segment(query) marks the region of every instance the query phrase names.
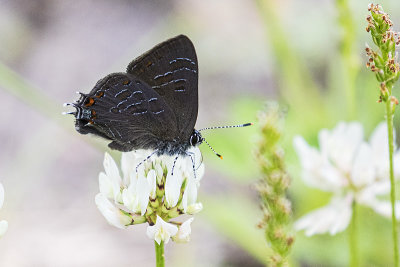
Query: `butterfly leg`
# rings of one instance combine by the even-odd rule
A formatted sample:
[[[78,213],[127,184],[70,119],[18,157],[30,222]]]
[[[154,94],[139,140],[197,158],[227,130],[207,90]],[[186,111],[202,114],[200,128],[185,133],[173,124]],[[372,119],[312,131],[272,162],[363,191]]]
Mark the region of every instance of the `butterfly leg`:
[[[174,169],[176,164],[177,158],[178,160],[179,155],[177,155],[174,160],[173,165],[171,171],[171,175],[173,175]]]
[[[156,150],[154,151],[143,160],[136,166],[136,174],[138,171],[139,166],[140,166],[145,163],[145,162],[151,158],[151,156],[152,156],[159,150]]]
[[[194,177],[196,180],[196,175],[195,160],[195,153],[191,152],[186,152],[186,155],[189,156],[192,162],[192,165]]]

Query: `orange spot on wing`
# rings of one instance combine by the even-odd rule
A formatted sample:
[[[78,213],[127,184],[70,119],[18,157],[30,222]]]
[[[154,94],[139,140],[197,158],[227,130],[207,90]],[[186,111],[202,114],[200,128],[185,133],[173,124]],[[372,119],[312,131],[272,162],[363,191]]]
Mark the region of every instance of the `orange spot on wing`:
[[[93,98],[89,97],[91,98],[88,98],[88,102],[84,105],[87,107],[92,106],[94,103],[95,102]]]
[[[105,92],[101,91],[97,93],[96,96],[98,98],[102,97],[104,94],[104,93]]]

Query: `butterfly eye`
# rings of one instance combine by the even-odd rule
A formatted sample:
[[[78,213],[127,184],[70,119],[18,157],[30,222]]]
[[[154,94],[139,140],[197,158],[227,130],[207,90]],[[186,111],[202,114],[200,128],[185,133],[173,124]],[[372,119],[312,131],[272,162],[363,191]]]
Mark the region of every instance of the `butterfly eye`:
[[[190,145],[193,146],[197,143],[194,142],[196,142],[196,138],[194,134],[193,133],[190,137]]]
[[[190,137],[190,144],[191,146],[195,146],[195,145],[200,143],[201,145],[202,141],[202,138],[200,133],[196,130],[195,129]]]

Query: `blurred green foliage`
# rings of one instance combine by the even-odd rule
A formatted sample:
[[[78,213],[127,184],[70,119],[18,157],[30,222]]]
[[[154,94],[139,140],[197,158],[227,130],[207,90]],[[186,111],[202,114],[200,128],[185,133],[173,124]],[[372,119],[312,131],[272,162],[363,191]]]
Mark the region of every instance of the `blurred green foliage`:
[[[379,87],[374,78],[365,68],[364,60],[360,57],[363,53],[363,43],[360,44],[357,28],[364,29],[365,25],[356,25],[352,16],[356,13],[352,10],[347,0],[336,0],[336,8],[338,13],[336,30],[342,32],[339,39],[331,40],[337,43],[338,49],[334,51],[327,51],[326,86],[321,86],[309,71],[310,67],[300,53],[296,50],[282,25],[278,15],[279,9],[277,3],[267,0],[257,1],[260,14],[263,19],[272,53],[275,57],[276,71],[280,94],[278,101],[287,106],[287,111],[283,144],[285,148],[288,166],[293,179],[290,192],[295,218],[324,205],[329,201],[330,194],[305,186],[300,179],[300,170],[292,145],[293,135],[300,134],[314,146],[318,146],[317,135],[321,128],[331,128],[340,120],[355,120],[363,122],[366,139],[377,124],[384,119],[384,106],[378,103]],[[377,215],[370,209],[358,207],[358,241],[360,262],[360,266],[392,266],[391,231],[390,220]],[[306,237],[301,232],[297,235],[292,256],[292,265],[347,266],[349,262],[348,230],[335,236],[325,235]],[[229,167],[217,168],[236,180],[240,179],[246,183],[253,183],[257,179],[255,163],[248,160],[250,140],[254,140],[254,129],[241,132],[215,133],[213,138],[224,153],[232,158],[223,163]],[[232,117],[244,120],[254,117],[254,108],[260,106],[260,101],[242,97],[232,104],[233,108]],[[233,240],[240,240],[245,227],[255,227],[253,225],[224,224],[225,231]],[[237,242],[254,256],[255,248]],[[219,211],[221,218],[227,218],[223,214],[228,215],[231,211],[227,209]],[[395,125],[398,129],[398,114],[395,118]],[[255,201],[253,205],[249,204],[248,209],[256,208]],[[400,95],[395,89],[394,95]],[[367,13],[367,5],[363,13]],[[269,250],[265,248],[267,255]],[[243,215],[247,214],[242,210]]]

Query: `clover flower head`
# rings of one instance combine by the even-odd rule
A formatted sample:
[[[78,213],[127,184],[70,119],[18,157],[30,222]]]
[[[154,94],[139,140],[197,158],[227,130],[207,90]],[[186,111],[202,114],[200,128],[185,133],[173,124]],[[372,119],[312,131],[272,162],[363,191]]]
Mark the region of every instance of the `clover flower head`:
[[[200,185],[200,181],[204,173],[204,165],[201,159],[201,154],[199,148],[191,148],[186,157],[180,156],[175,160],[174,156],[154,156],[148,157],[153,151],[145,150],[140,150],[122,153],[121,162],[121,171],[111,156],[106,152],[104,159],[104,172],[99,173],[99,184],[100,192],[96,197],[96,203],[100,211],[110,224],[119,228],[126,228],[130,225],[148,222],[147,235],[158,243],[162,241],[167,243],[172,236],[175,242],[182,242],[183,239],[189,240],[191,219],[182,224],[176,223],[179,227],[169,222],[170,220],[184,214],[192,215],[201,211],[203,205],[197,201],[197,191]]]
[[[322,129],[319,134],[319,149],[309,146],[301,136],[294,137],[294,147],[299,157],[302,169],[302,178],[306,184],[324,191],[333,192],[333,197],[328,205],[310,213],[299,219],[295,224],[296,230],[305,230],[307,235],[320,234],[328,232],[333,235],[347,228],[351,219],[353,202],[370,207],[376,212],[387,217],[391,216],[390,202],[378,199],[378,196],[386,195],[390,191],[389,168],[388,137],[385,123],[380,123],[373,132],[368,142],[363,141],[363,129],[361,124],[357,122],[347,123],[341,122],[332,130]],[[400,169],[395,167],[395,177],[399,179]],[[400,160],[400,153],[396,152],[394,157]],[[399,202],[395,208],[400,209]]]

